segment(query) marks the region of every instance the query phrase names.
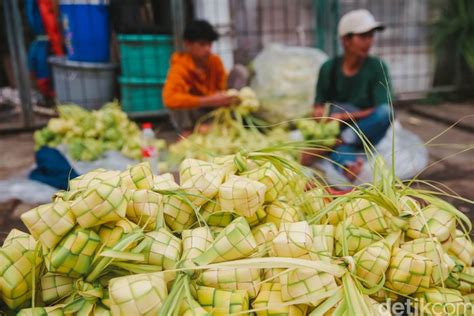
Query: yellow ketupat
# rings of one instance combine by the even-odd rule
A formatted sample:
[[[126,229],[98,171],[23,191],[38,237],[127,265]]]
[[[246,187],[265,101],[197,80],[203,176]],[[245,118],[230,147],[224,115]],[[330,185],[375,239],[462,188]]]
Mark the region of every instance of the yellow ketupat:
[[[144,189],[151,190],[154,185],[154,176],[152,172],[150,162],[143,162],[138,164],[131,167],[120,174],[121,178],[121,184],[123,188],[134,189]]]
[[[249,256],[257,250],[257,245],[249,226],[245,219],[243,217],[239,217],[221,231],[209,247],[200,255],[193,260],[197,265],[202,265],[245,258]]]
[[[412,301],[415,308],[420,315],[460,315],[469,315],[472,310],[472,305],[466,302],[461,293],[456,290],[439,287],[435,287],[426,290],[420,293],[415,294],[416,301]]]
[[[253,302],[252,306],[256,311],[256,316],[275,316],[279,315],[296,316],[303,316],[307,314],[308,306],[304,304],[294,305],[284,305],[281,292],[281,283],[264,283],[261,288],[259,294]]]
[[[194,259],[200,255],[211,245],[214,240],[211,232],[207,226],[193,229],[187,230],[182,231],[182,242],[183,248],[182,259]]]
[[[109,285],[110,307],[112,314],[118,316],[144,315],[155,316],[159,312],[164,300],[168,295],[166,283],[161,273],[149,273],[147,274],[138,274],[115,278],[110,280]]]
[[[383,209],[375,203],[365,199],[360,198],[356,198],[348,201],[344,206],[344,211],[348,222],[353,224],[358,227],[362,227],[374,232],[382,233],[386,232],[388,226],[384,215],[385,213]]]
[[[218,268],[216,269],[209,269],[202,272],[199,276],[196,281],[198,285],[233,291],[238,290],[246,290],[250,299],[255,298],[260,290],[260,269],[240,268]]]
[[[309,250],[309,255],[312,260],[330,261],[333,255],[334,249],[335,227],[331,225],[310,225],[312,232],[313,242]]]
[[[370,288],[378,285],[382,280],[389,266],[391,257],[391,247],[387,241],[381,240],[370,245],[357,252],[353,257],[356,269],[355,271],[356,275],[360,277],[363,283],[364,283]]]
[[[421,238],[410,241],[404,243],[399,247],[410,252],[430,259],[433,264],[433,269],[430,282],[431,282],[431,285],[441,285],[443,281],[447,279],[451,270],[455,267],[455,263],[453,261],[445,252],[435,237],[434,239],[426,238]]]
[[[198,286],[196,290],[197,301],[205,310],[215,316],[223,316],[231,314],[243,312],[249,309],[249,299],[247,291],[242,290],[230,291],[212,288],[213,287]],[[245,313],[241,315],[246,315]]]
[[[308,251],[311,247],[313,243],[312,230],[309,224],[305,220],[300,222],[292,223],[282,223],[278,233],[272,242],[272,246],[270,254],[277,257],[306,258],[309,258]]]
[[[287,180],[273,164],[268,161],[261,166],[249,171],[240,174],[240,176],[244,177],[260,182],[266,186],[265,198],[265,202],[271,202],[277,199],[287,184]]]
[[[116,222],[111,222],[101,225],[98,230],[98,234],[100,238],[102,244],[105,245],[105,249],[111,248],[117,244],[124,235],[130,233],[138,228],[138,226],[132,222],[127,220],[120,220]],[[135,243],[132,243],[130,247],[131,248]]]
[[[88,172],[73,179],[69,180],[69,191],[77,191],[84,190],[91,187],[95,186],[105,181],[115,178],[120,177],[120,171],[114,171],[100,168],[92,171]]]
[[[129,198],[126,210],[126,217],[133,222],[139,226],[143,227],[147,230],[151,230],[156,228],[157,224],[158,216],[162,206],[162,196],[159,194],[149,190],[140,189],[142,190],[135,190],[131,192]]]
[[[33,237],[26,233],[13,229],[7,237],[0,251],[0,297],[10,309],[16,309],[22,307],[26,307],[30,302],[33,290],[33,280],[37,280],[40,272],[40,268],[43,260],[36,242]]]
[[[59,242],[75,225],[75,219],[70,207],[70,202],[57,201],[57,202],[41,205],[26,212],[21,215],[21,219],[30,232],[32,236],[48,249],[54,248]]]
[[[433,267],[433,263],[428,258],[414,254],[399,248],[394,247],[389,267],[386,274],[386,281],[385,286],[401,294],[409,295],[419,291],[428,289],[430,287],[430,283]]]
[[[244,177],[235,176],[231,175],[226,182],[225,182],[220,186],[218,196],[218,201],[222,210],[233,211],[239,215],[249,217],[253,215],[263,204],[266,190],[266,186],[260,182],[248,179]]]
[[[456,219],[455,215],[434,205],[430,205],[424,208],[423,207],[421,214],[417,214],[409,220],[409,226],[406,232],[407,236],[413,239],[428,237],[436,237],[446,251],[449,249],[454,239],[456,232]]]
[[[347,224],[346,222],[342,222],[337,225],[335,233],[335,238],[336,244],[335,251],[337,256],[343,256],[343,247],[344,239],[348,250],[348,255],[352,255],[375,242],[380,240],[382,238],[380,236],[364,228],[356,226],[352,224]]]
[[[164,173],[166,174],[162,174],[155,176],[154,177],[154,183],[153,190],[173,190],[179,188],[179,186],[176,182],[173,175],[170,173]]]
[[[196,206],[200,206],[208,202],[215,197],[219,190],[219,188],[222,183],[224,179],[224,172],[220,170],[212,170],[214,171],[209,171],[199,174],[193,176],[187,180],[182,184],[182,188],[187,194],[187,198]]]
[[[41,287],[41,292],[43,301],[47,303],[51,303],[65,297],[70,294],[74,291],[74,287],[75,279],[61,274],[47,273],[42,276],[40,281]]]
[[[265,222],[265,220],[267,215],[263,207],[260,207],[252,216],[248,217],[245,217],[245,218],[251,227],[253,227]]]
[[[143,250],[142,252],[146,255],[145,263],[161,267],[165,270],[173,269],[181,257],[182,249],[181,240],[172,234],[164,228],[159,228],[158,230],[146,233],[144,240],[136,247]]]
[[[224,227],[231,223],[234,218],[233,213],[226,211],[221,210],[219,203],[215,200],[211,200],[205,204],[201,207],[200,212],[203,218],[209,226],[215,226]]]
[[[272,241],[278,233],[278,229],[274,223],[264,223],[252,229],[252,233],[256,241],[258,249],[260,255],[263,256],[267,255],[270,249]]]
[[[267,223],[273,223],[279,228],[282,223],[289,223],[301,221],[298,211],[295,207],[291,206],[287,203],[278,200],[265,206],[264,209],[267,214],[265,221]]]
[[[215,170],[219,170],[220,168],[219,166],[210,162],[203,161],[197,159],[187,158],[182,161],[179,169],[180,183],[183,184],[192,177],[196,175],[202,174],[207,172]]]
[[[71,204],[71,209],[79,225],[84,228],[94,227],[112,221],[117,221],[125,217],[126,214],[127,202],[125,191],[120,186],[120,178],[117,177],[101,183],[82,192]]]
[[[472,266],[474,255],[474,247],[469,237],[465,235],[462,231],[456,230],[455,238],[450,246],[448,250],[448,254],[453,256],[456,258],[466,266],[468,267]]]
[[[319,298],[319,296],[337,288],[336,280],[334,276],[328,273],[310,269],[299,268],[295,269],[289,269],[278,277],[281,285],[281,294],[283,301],[289,301],[297,299],[301,300],[301,302],[313,306],[317,306],[323,299]]]

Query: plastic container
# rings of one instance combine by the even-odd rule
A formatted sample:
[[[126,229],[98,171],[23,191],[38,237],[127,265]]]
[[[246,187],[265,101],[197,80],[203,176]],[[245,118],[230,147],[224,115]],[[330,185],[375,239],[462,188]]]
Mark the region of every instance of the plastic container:
[[[122,75],[126,77],[153,78],[165,81],[169,67],[170,59],[174,49],[172,37],[167,35],[136,35],[120,34],[118,37],[120,49]]]
[[[157,176],[158,168],[158,152],[156,147],[154,143],[155,139],[155,135],[152,128],[152,124],[148,122],[142,123],[142,142],[141,146],[142,156],[143,161],[149,161],[153,174]]]
[[[88,62],[108,62],[110,57],[110,51],[109,47],[110,39],[110,33],[109,12],[108,8],[109,4],[109,0],[60,0],[60,7],[61,16],[64,32],[64,37],[67,50],[67,55],[70,60]]]
[[[54,57],[49,58],[48,60],[52,66],[53,80],[57,101],[61,103],[66,103],[71,102],[89,109],[98,109],[105,103],[113,100],[115,89],[115,78],[118,65],[109,63],[89,63],[69,61],[62,57]]]
[[[124,77],[120,77],[119,80],[121,88],[121,102],[123,110],[128,113],[142,113],[151,112],[156,113],[161,112],[165,113],[166,111],[162,99],[163,81],[156,79],[147,78],[147,79]]]

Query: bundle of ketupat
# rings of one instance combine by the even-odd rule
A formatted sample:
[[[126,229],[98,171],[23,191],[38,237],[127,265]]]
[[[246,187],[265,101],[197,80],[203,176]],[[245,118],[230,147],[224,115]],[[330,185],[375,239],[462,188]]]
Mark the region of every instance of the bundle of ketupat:
[[[289,129],[290,123],[286,123],[271,125],[254,116],[255,112],[259,109],[259,102],[258,97],[250,87],[245,87],[240,90],[232,89],[227,91],[228,95],[238,97],[240,101],[228,107],[219,108],[202,117],[196,125],[194,132],[185,139],[169,146],[170,157],[168,162],[172,165],[179,164],[184,158],[194,158],[209,161],[218,156],[229,155],[243,149],[252,151],[289,142],[294,137]],[[296,128],[301,130],[306,140],[311,142],[313,147],[326,148],[334,144],[339,133],[339,122],[331,119],[318,122],[312,119],[297,121]],[[293,153],[294,158],[298,159],[298,153]]]
[[[45,146],[55,147],[61,144],[66,144],[68,148],[68,152],[74,160],[89,161],[96,160],[107,150],[117,150],[127,157],[138,160],[142,159],[141,146],[141,132],[138,126],[133,122],[129,120],[126,113],[122,111],[119,104],[115,101],[104,105],[101,109],[97,110],[89,111],[77,105],[69,104],[58,106],[59,117],[50,119],[46,127],[34,133],[35,145],[36,149]],[[167,144],[162,140],[157,139],[154,145],[158,148],[164,148]]]
[[[97,170],[70,181],[70,191],[57,193],[52,203],[34,208],[21,216],[30,234],[12,230],[0,251],[0,298],[11,309],[19,311],[19,315],[227,315],[231,314],[282,315],[390,315],[382,304],[384,298],[409,297],[416,308],[433,315],[441,315],[439,307],[449,304],[464,309],[462,314],[467,314],[470,300],[474,295],[473,246],[468,236],[471,226],[469,220],[451,205],[426,191],[415,190],[392,178],[380,163],[381,182],[357,188],[344,196],[331,196],[321,184],[306,192],[302,166],[271,151],[261,151],[216,158],[212,163],[188,158],[181,163],[179,184],[170,174],[155,176],[146,162],[121,172]]]

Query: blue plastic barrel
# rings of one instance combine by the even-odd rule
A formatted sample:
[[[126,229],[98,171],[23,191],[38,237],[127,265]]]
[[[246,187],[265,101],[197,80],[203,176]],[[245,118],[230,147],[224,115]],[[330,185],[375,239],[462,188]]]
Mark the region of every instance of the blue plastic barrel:
[[[110,58],[109,43],[110,43],[109,4],[109,0],[60,0],[60,8],[68,59],[73,61],[94,62],[108,62]]]

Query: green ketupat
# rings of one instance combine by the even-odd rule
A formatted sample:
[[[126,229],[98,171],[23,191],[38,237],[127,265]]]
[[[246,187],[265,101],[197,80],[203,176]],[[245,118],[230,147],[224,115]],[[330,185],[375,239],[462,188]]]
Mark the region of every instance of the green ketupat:
[[[311,247],[313,243],[312,230],[309,224],[305,220],[300,222],[292,223],[282,223],[278,233],[272,242],[271,255],[279,257],[304,258],[309,258],[308,251]]]
[[[249,299],[247,291],[242,290],[230,291],[212,288],[213,287],[198,286],[196,290],[197,301],[202,307],[212,315],[221,316],[243,312],[249,309]],[[240,315],[246,315],[245,313]]]
[[[282,201],[275,201],[269,204],[264,207],[264,209],[267,215],[265,221],[265,222],[269,223],[273,223],[279,228],[282,223],[289,223],[296,222],[300,221],[300,217],[296,208]]]
[[[375,242],[380,240],[382,238],[380,236],[364,228],[356,226],[352,224],[348,224],[345,222],[340,222],[336,228],[335,235],[336,244],[335,251],[337,256],[343,255],[343,249],[344,239],[348,250],[348,255],[352,255]]]
[[[208,202],[215,197],[219,190],[219,188],[223,181],[224,177],[224,172],[221,170],[214,170],[194,175],[182,184],[182,189],[187,192],[187,197],[195,206],[200,206]]]
[[[391,255],[391,246],[386,240],[381,240],[362,249],[353,256],[356,268],[355,272],[357,276],[361,278],[362,282],[366,284],[369,287],[375,287],[382,281],[389,266]]]
[[[28,234],[15,229],[13,229],[9,234],[0,250],[0,297],[10,309],[16,309],[20,307],[24,307],[29,304],[33,291],[33,281],[37,280],[43,260],[36,242],[34,238]]]
[[[146,255],[145,263],[161,267],[165,270],[173,269],[181,257],[182,249],[181,240],[164,228],[159,228],[158,230],[146,233],[144,240],[136,248]]]
[[[196,159],[188,158],[182,161],[179,169],[180,183],[183,184],[188,180],[194,176],[205,173],[211,171],[221,169],[218,165],[208,162]]]
[[[466,302],[461,293],[456,290],[439,287],[435,287],[426,290],[420,293],[415,294],[416,301],[412,302],[418,313],[425,315],[469,315],[472,310],[472,305]]]
[[[201,207],[200,212],[203,218],[209,226],[215,226],[224,227],[231,223],[234,217],[233,213],[224,211],[220,209],[219,203],[215,200],[211,200],[205,204]]]
[[[46,266],[49,272],[60,273],[75,278],[85,275],[89,270],[96,252],[99,248],[101,242],[99,237],[95,232],[90,229],[77,227],[63,238],[59,244],[46,256]]]
[[[33,209],[22,214],[21,219],[32,235],[37,240],[43,245],[49,249],[54,248],[59,242],[75,225],[75,219],[70,207],[70,203],[61,201],[57,201],[57,202],[41,205]]]
[[[183,248],[182,259],[193,259],[197,257],[203,253],[211,245],[214,240],[211,232],[207,226],[193,229],[187,230],[182,231],[182,242]]]
[[[41,287],[41,292],[43,301],[47,303],[51,303],[56,301],[67,296],[74,291],[74,287],[75,279],[61,274],[47,273],[42,276],[40,281]]]
[[[130,189],[142,189],[151,190],[154,185],[154,176],[152,172],[151,166],[149,162],[143,162],[138,164],[131,167],[120,174],[121,178],[121,183],[122,187]]]
[[[105,223],[122,219],[126,216],[127,200],[124,190],[120,186],[120,178],[117,177],[98,184],[86,190],[77,197],[71,204],[71,209],[79,225],[84,228],[94,227]]]
[[[239,259],[248,257],[257,250],[257,245],[249,226],[245,219],[241,217],[239,217],[226,227],[218,235],[210,246],[200,255],[193,260],[193,261],[199,265]]]
[[[272,241],[278,233],[278,229],[274,223],[265,223],[251,229],[257,244],[259,255],[263,256],[267,255],[270,249]]]

